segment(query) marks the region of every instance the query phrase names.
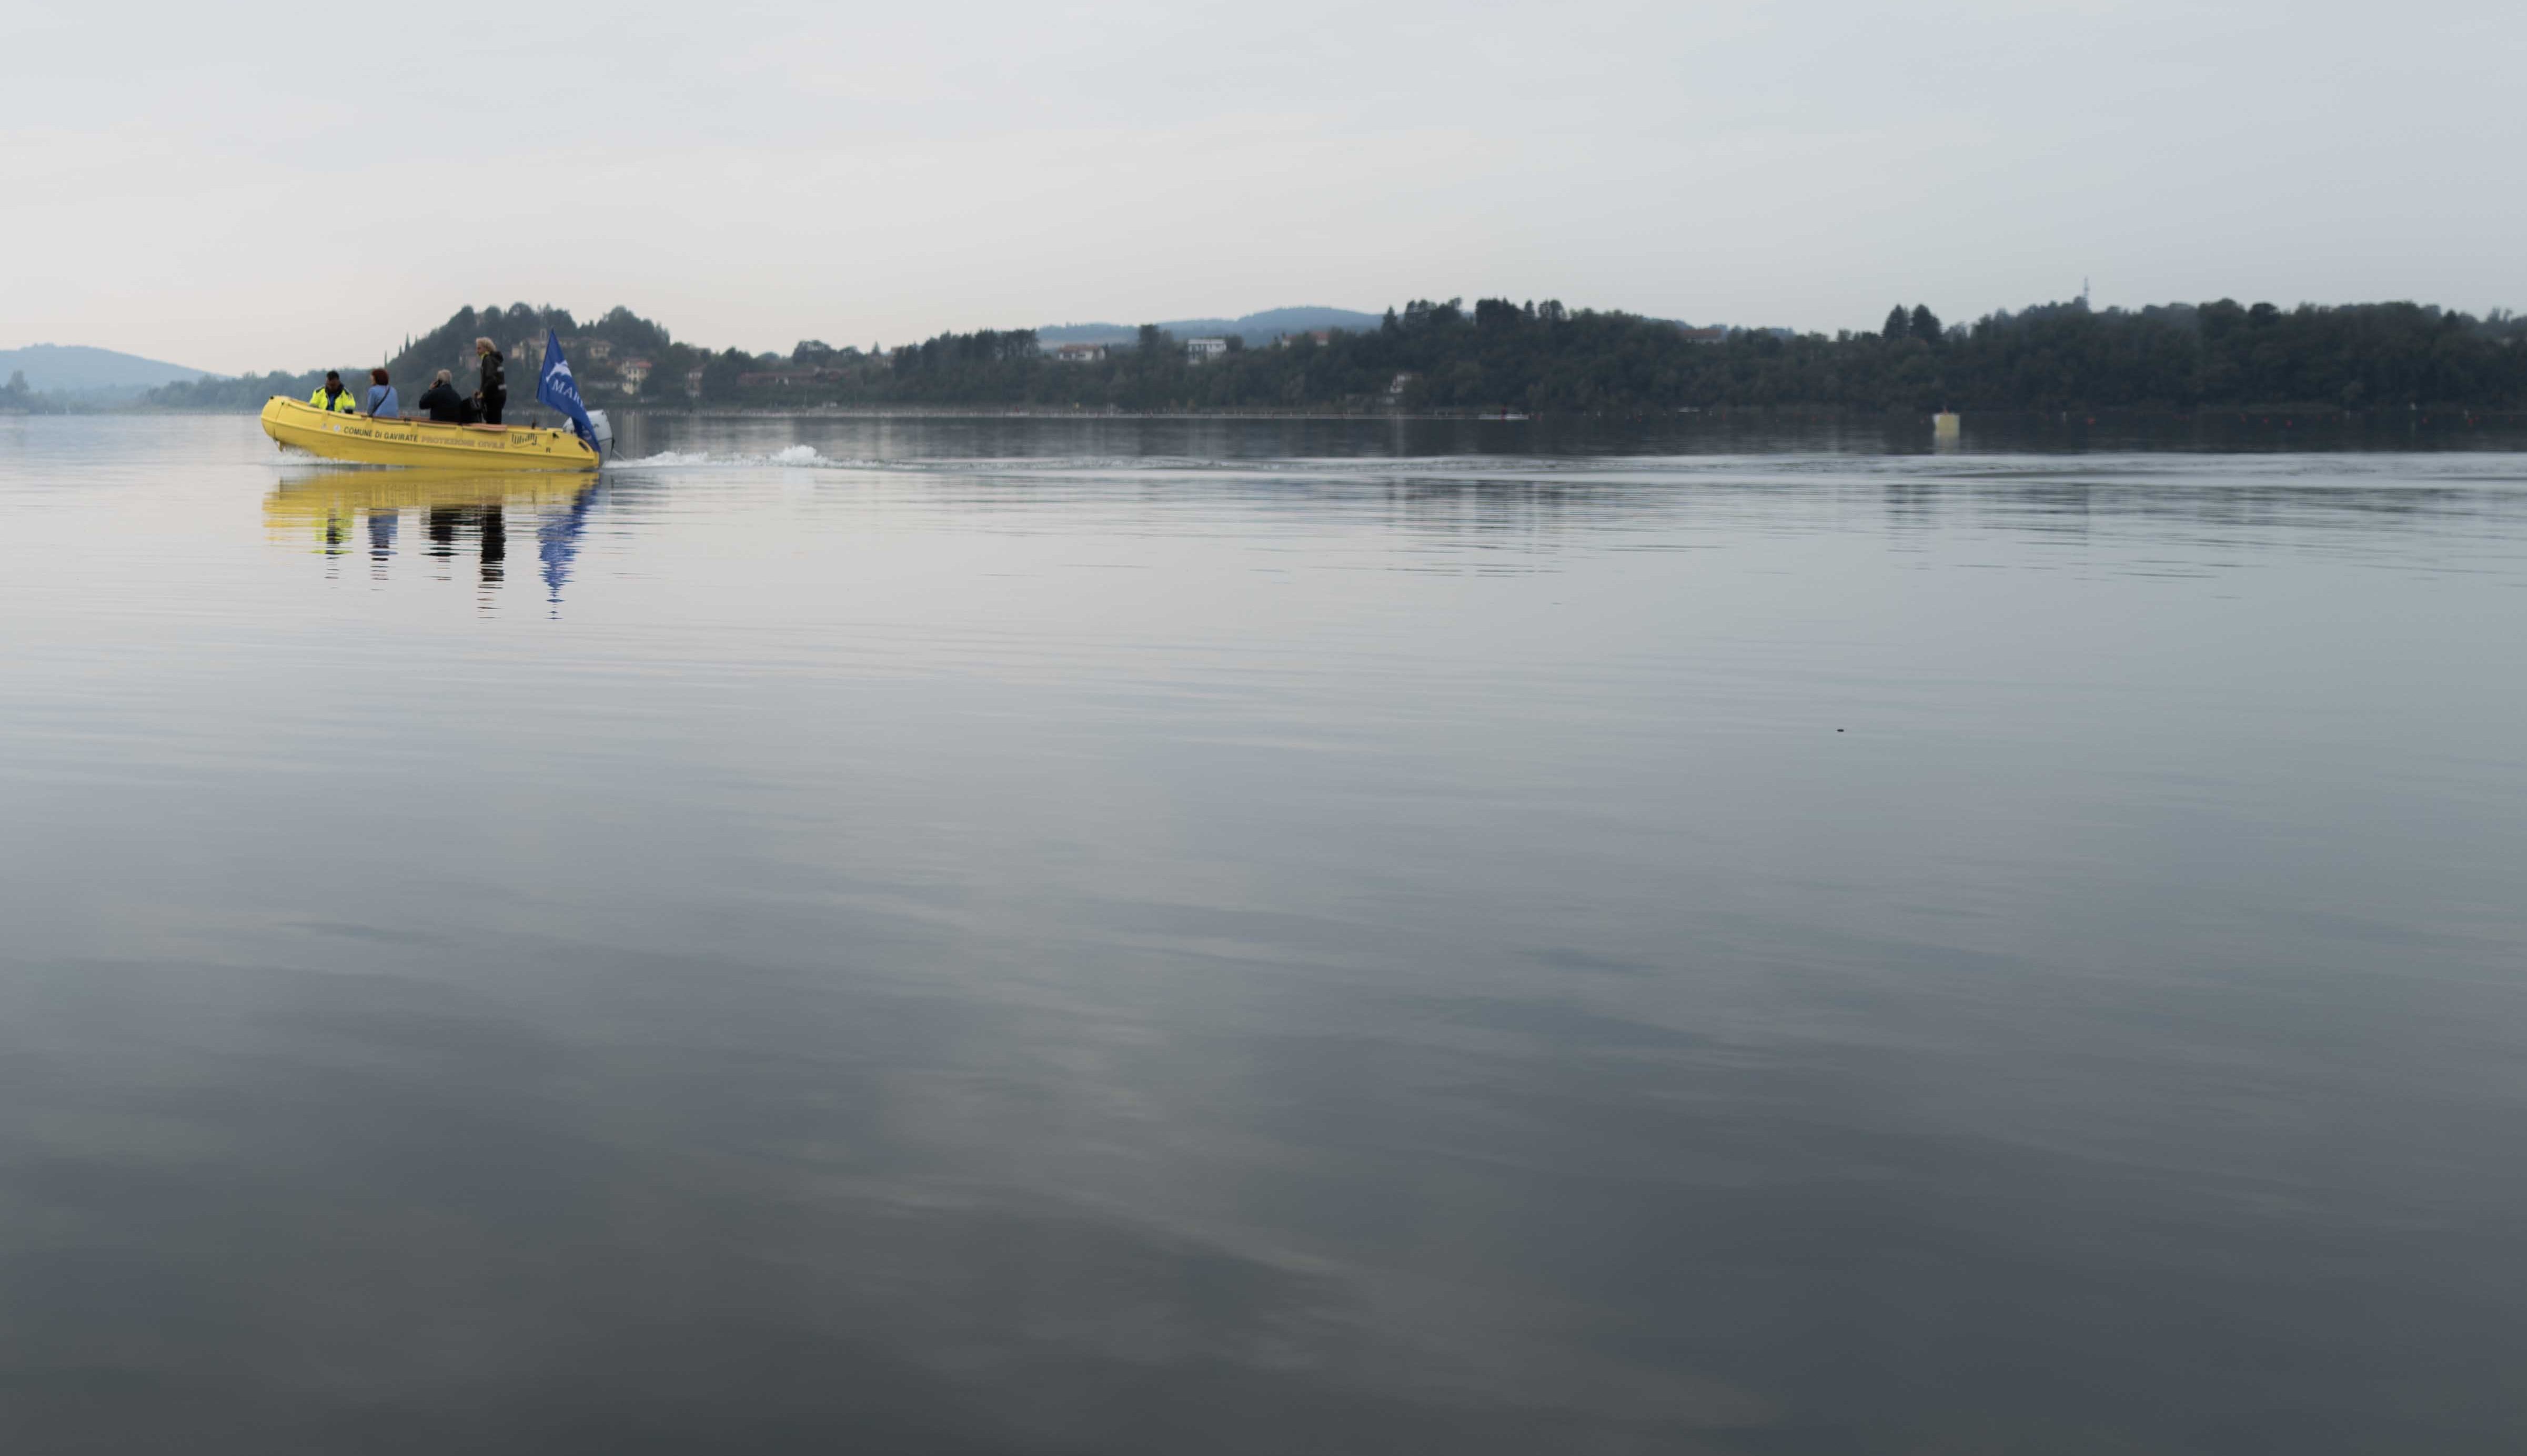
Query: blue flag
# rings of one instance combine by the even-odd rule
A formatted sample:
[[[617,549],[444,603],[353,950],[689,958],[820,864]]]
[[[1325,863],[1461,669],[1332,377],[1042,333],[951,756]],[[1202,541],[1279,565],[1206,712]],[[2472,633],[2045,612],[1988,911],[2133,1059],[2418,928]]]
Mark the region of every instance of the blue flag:
[[[595,431],[558,339],[557,331],[548,329],[547,344],[537,389],[537,399],[569,418],[576,432],[595,450],[598,446]]]

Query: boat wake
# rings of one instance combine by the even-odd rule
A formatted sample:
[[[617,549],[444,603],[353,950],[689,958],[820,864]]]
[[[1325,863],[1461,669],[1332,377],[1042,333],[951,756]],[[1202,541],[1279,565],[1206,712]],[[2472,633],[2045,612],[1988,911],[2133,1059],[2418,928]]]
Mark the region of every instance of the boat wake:
[[[838,459],[825,456],[812,445],[797,444],[768,453],[661,452],[651,456],[608,462],[611,469],[654,471],[702,468],[793,468],[835,469],[867,468],[881,462]]]

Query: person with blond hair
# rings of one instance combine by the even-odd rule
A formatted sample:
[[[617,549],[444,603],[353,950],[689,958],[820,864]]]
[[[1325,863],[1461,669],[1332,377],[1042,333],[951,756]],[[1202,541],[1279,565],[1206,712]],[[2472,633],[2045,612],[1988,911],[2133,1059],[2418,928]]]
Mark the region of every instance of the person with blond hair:
[[[481,423],[500,426],[507,394],[504,382],[501,353],[490,337],[478,337],[475,344],[480,374],[480,386],[475,397]]]

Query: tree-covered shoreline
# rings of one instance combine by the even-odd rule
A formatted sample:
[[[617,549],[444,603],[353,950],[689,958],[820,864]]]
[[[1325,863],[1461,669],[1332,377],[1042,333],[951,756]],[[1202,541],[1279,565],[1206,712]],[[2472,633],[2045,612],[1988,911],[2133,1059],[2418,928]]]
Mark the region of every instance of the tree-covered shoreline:
[[[1896,308],[1879,329],[1831,335],[1760,329],[1696,330],[1633,314],[1489,299],[1412,302],[1369,329],[1305,337],[1195,359],[1172,337],[1146,327],[1136,345],[1075,363],[1047,353],[1031,329],[949,333],[878,354],[803,340],[788,357],[697,349],[620,307],[586,326],[554,309],[463,310],[388,361],[398,379],[420,383],[434,368],[454,367],[467,384],[472,337],[487,332],[506,349],[554,327],[577,341],[572,363],[593,403],[659,408],[958,407],[1146,412],[1656,414],[1687,409],[1827,409],[1857,412],[2313,409],[2351,413],[2429,408],[2527,409],[2527,322],[2501,310],[2484,317],[2405,302],[2294,308],[2221,302],[2096,310],[2078,299],[1945,326],[1927,307]],[[306,393],[322,372],[169,386],[149,397],[160,408],[252,408],[271,392]],[[532,370],[512,366],[513,391],[530,396]]]

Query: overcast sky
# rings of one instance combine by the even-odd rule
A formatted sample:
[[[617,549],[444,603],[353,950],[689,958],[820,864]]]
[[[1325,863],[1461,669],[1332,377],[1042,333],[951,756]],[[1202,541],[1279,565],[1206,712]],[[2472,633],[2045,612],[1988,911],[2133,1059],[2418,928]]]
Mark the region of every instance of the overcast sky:
[[[2378,4],[1961,3],[1855,4],[1015,3],[229,7],[7,0],[0,21],[0,344],[93,343],[227,373],[367,360],[467,303],[550,302],[590,315],[619,302],[709,346],[907,341],[942,329],[1237,314],[1291,303],[1377,309],[1418,296],[1549,298],[1707,322],[1863,328],[1899,299],[1956,318],[2074,294],[2089,276],[2098,304],[2221,297],[2323,302],[2408,297],[2467,308],[2527,307],[2527,7],[2514,0]]]

